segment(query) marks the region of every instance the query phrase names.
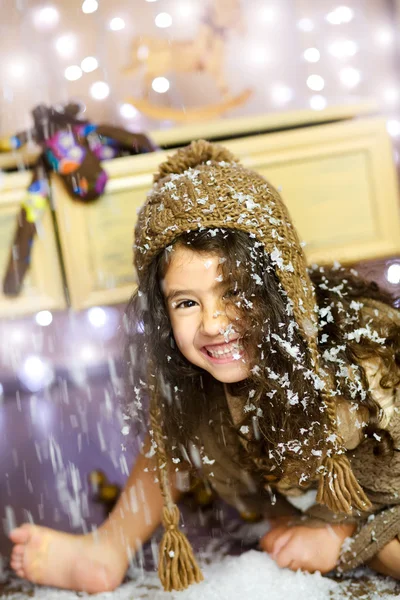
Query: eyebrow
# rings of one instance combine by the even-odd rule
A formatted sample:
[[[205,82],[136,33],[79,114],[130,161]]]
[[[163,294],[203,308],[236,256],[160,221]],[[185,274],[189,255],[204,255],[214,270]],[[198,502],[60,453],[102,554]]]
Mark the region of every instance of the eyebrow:
[[[190,290],[191,289],[185,289],[181,290],[171,290],[166,297],[166,301],[169,302],[180,296],[189,296],[198,294],[198,291],[194,289]],[[225,281],[221,281],[223,282],[217,282],[212,286],[211,290],[213,291],[219,288],[224,287],[229,287]]]

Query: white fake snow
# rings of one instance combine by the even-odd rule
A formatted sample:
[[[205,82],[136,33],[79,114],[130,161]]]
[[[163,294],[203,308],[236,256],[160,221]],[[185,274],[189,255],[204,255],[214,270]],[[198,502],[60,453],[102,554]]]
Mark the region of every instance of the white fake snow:
[[[336,600],[355,597],[348,595],[342,585],[317,573],[311,574],[280,569],[267,554],[251,550],[238,557],[227,557],[216,560],[211,564],[203,567],[204,581],[181,592],[166,593],[162,590],[156,572],[135,573],[135,580],[124,584],[114,592],[104,593],[89,597],[100,600],[245,600]],[[73,600],[89,596],[67,591],[37,587],[32,597],[39,600]],[[393,589],[394,581],[374,579],[378,591],[364,594],[359,597],[370,600],[391,600],[400,595],[389,595],[384,592]],[[22,600],[21,593],[8,595],[6,600]]]

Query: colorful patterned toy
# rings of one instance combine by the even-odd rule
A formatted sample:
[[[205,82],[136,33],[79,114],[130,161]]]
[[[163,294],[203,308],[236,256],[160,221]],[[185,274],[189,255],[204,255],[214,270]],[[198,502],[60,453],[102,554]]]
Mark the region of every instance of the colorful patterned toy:
[[[59,175],[72,199],[84,202],[92,202],[104,193],[107,181],[107,174],[101,165],[101,161],[122,156],[151,152],[159,148],[145,135],[106,125],[96,125],[77,117],[81,111],[81,105],[71,103],[63,107],[48,107],[40,104],[32,112],[34,124],[32,129],[18,133],[10,138],[0,139],[0,151],[10,151],[19,149],[29,142],[34,142],[42,148],[42,153],[33,168],[33,176],[20,210],[17,220],[17,226],[3,283],[3,293],[8,296],[14,296],[20,293],[25,275],[30,265],[32,246],[41,219],[50,199],[50,173],[55,172]]]

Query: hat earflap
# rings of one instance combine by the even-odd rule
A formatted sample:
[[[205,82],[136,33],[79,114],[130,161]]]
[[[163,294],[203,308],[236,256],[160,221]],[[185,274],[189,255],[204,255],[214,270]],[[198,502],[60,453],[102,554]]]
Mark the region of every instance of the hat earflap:
[[[198,583],[204,579],[195,557],[191,546],[186,536],[179,528],[180,512],[178,506],[173,502],[168,475],[168,458],[165,446],[161,422],[161,413],[156,386],[150,386],[151,392],[150,417],[153,438],[156,445],[156,455],[160,487],[164,502],[163,515],[162,519],[165,530],[159,546],[159,555],[158,574],[165,591],[169,592],[173,590],[182,591],[194,583]]]
[[[315,345],[311,344],[311,350],[316,372],[325,384],[320,393],[322,398],[325,403],[328,417],[335,442],[334,449],[326,454],[318,471],[319,478],[317,495],[316,499],[318,503],[326,505],[331,510],[336,513],[352,514],[353,510],[367,511],[373,506],[353,473],[350,462],[347,456],[343,440],[337,431],[336,410],[335,403],[332,396],[327,392],[327,382],[320,371],[319,367],[318,352]]]

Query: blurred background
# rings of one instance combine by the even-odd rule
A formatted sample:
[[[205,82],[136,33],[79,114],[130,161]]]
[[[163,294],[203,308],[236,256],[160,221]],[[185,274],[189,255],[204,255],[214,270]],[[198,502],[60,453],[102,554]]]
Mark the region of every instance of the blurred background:
[[[0,263],[3,276],[16,248],[37,249],[21,289],[0,298],[0,514],[4,522],[0,532],[0,553],[8,554],[7,531],[14,523],[29,520],[68,531],[88,531],[104,519],[118,485],[123,484],[136,454],[120,404],[123,394],[124,305],[135,285],[130,259],[117,282],[105,276],[97,260],[100,254],[109,267],[122,259],[114,250],[118,236],[112,237],[107,251],[92,254],[92,227],[99,226],[105,239],[116,215],[121,220],[132,217],[131,231],[135,212],[122,212],[130,192],[130,173],[146,173],[145,188],[157,159],[145,163],[149,151],[176,146],[186,136],[173,134],[178,128],[198,126],[229,122],[225,131],[213,137],[229,138],[232,119],[250,118],[251,132],[267,132],[303,128],[314,122],[331,122],[337,107],[349,117],[370,113],[382,115],[392,150],[388,167],[395,174],[400,164],[400,0],[346,0],[345,5],[331,0],[83,0],[6,0],[0,4]],[[60,174],[69,175],[51,162],[46,140],[64,128],[80,146],[73,119],[60,126],[68,102],[78,105],[79,119],[147,135],[151,146],[122,144],[115,149],[110,132],[80,145],[93,150],[100,139],[103,148],[98,157],[114,163],[107,168],[109,187],[97,194],[103,204],[102,220],[94,217],[97,204],[92,199],[90,229],[79,226],[83,213],[62,212],[77,199],[85,201],[81,183],[71,182],[69,198],[61,199],[55,183],[41,196],[50,202],[53,215],[47,223],[34,215],[24,223],[25,242],[12,243],[21,213],[26,192],[40,195],[37,188],[28,189],[36,165],[48,174],[34,181],[50,181],[49,164]],[[400,283],[400,256],[396,250],[351,263],[398,298]],[[79,260],[88,261],[87,273],[97,272],[91,293],[74,293],[76,277],[81,291],[86,285],[86,274],[78,274]],[[42,104],[48,111],[34,121],[31,111]],[[144,200],[146,190],[135,183],[139,203]],[[74,264],[70,256],[77,248],[87,248],[88,257],[80,250]],[[125,240],[125,257],[130,257],[132,240]],[[123,279],[125,285],[122,295],[112,294]],[[36,227],[34,244],[28,223]],[[246,136],[246,125],[236,134]],[[122,172],[125,184],[117,183]]]

